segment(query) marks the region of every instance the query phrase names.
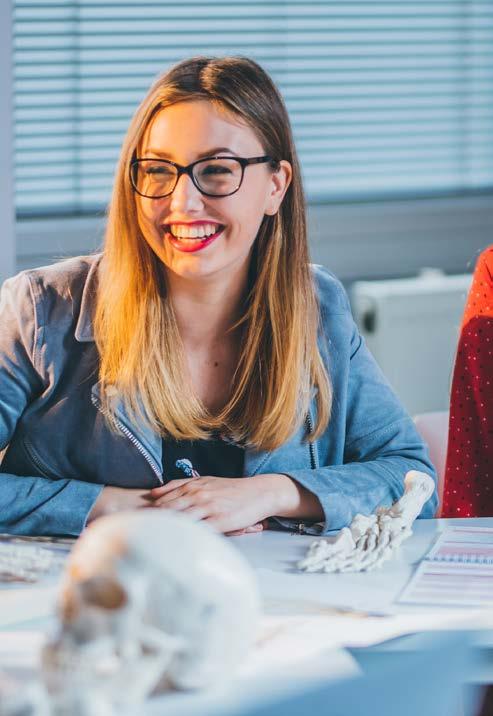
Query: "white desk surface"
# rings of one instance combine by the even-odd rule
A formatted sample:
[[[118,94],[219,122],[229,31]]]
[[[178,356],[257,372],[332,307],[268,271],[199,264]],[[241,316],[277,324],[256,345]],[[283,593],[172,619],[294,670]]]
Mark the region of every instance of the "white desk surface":
[[[428,551],[439,533],[447,526],[469,525],[493,527],[493,517],[470,519],[440,519],[418,520],[413,524],[413,536],[403,543],[397,554],[380,568],[372,572],[333,574],[307,574],[296,571],[294,564],[304,556],[307,548],[314,538],[271,531],[234,538],[234,542],[241,550],[256,569],[263,596],[268,599],[305,600],[330,606],[354,609],[358,611],[395,614],[414,612],[423,612],[423,608],[393,604],[412,575],[416,566]]]
[[[433,628],[450,610],[396,605],[394,602],[411,576],[416,565],[429,549],[437,535],[445,526],[463,524],[493,527],[493,518],[479,518],[472,520],[417,520],[413,527],[413,536],[402,545],[398,553],[378,570],[369,573],[323,574],[307,574],[296,572],[295,563],[303,557],[313,537],[273,531],[230,538],[256,570],[266,612],[288,620],[293,619],[293,633],[284,637],[275,648],[253,656],[238,681],[205,695],[172,694],[159,697],[148,702],[145,714],[159,713],[165,699],[167,716],[196,716],[209,707],[219,713],[231,706],[248,701],[254,689],[256,695],[294,688],[307,680],[334,677],[358,672],[356,662],[341,645],[362,646],[401,634],[395,620],[409,614],[412,633],[412,620],[417,619],[415,630]],[[37,585],[0,584],[0,667],[15,678],[27,681],[34,672],[38,648],[50,623],[56,596],[56,580],[52,579]],[[493,648],[493,631],[478,635],[478,644],[487,648]],[[355,618],[356,614],[339,614],[331,608],[367,613],[367,618]],[[327,640],[321,645],[326,631]],[[325,626],[320,627],[323,617]]]

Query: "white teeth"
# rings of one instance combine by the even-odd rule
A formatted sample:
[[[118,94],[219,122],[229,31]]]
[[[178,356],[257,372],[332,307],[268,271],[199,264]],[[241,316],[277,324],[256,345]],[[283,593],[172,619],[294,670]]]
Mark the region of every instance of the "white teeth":
[[[201,239],[210,236],[218,231],[220,225],[212,224],[189,226],[182,224],[171,224],[169,228],[173,236],[184,239]]]

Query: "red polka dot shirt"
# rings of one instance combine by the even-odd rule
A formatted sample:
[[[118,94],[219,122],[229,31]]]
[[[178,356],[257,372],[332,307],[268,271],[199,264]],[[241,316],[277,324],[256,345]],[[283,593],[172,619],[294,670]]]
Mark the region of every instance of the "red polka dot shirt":
[[[441,517],[460,517],[493,516],[493,246],[483,252],[478,259],[464,313],[453,376],[450,407],[449,435],[443,501]]]

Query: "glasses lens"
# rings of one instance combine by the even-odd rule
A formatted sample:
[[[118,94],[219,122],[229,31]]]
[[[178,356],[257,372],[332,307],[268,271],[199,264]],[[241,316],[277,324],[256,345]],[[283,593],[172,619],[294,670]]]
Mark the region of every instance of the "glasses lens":
[[[137,190],[140,194],[151,198],[165,195],[172,192],[176,182],[177,170],[173,165],[161,160],[161,161],[146,159],[134,163],[132,174],[134,185]]]
[[[242,176],[242,169],[241,165],[237,160],[230,158],[220,158],[218,159],[207,159],[197,163],[194,167],[194,178],[201,190],[208,194],[218,196],[223,196],[232,193],[238,189],[240,185]]]

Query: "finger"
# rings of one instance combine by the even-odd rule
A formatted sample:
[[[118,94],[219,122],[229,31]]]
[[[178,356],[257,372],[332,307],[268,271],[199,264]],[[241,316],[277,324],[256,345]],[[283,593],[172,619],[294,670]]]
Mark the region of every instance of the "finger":
[[[178,488],[179,488],[193,480],[195,480],[198,478],[186,478],[182,479],[171,480],[164,485],[151,489],[148,494],[150,495],[151,499],[155,499],[164,495]]]
[[[224,533],[227,536],[237,536],[250,533],[256,533],[261,532],[264,528],[262,523],[258,523],[248,527],[232,531],[228,531]]]
[[[225,534],[229,532],[246,529],[246,527],[241,527],[238,523],[234,525],[234,520],[232,520],[230,515],[221,515],[215,514],[204,518],[203,522],[209,526],[216,531]]]
[[[255,524],[250,526],[244,529],[245,533],[254,533],[263,531],[264,527],[263,523],[257,523]]]
[[[196,522],[199,522],[203,520],[207,513],[203,510],[199,508],[194,507],[190,507],[183,509],[178,509],[175,507],[171,507],[167,504],[163,505],[159,505],[154,503],[145,507],[151,507],[152,509],[156,509],[172,511],[178,511],[182,514],[186,514],[190,519]]]
[[[209,514],[206,508],[197,506],[198,505],[193,505],[182,510],[183,513],[189,515],[193,519],[199,521],[204,520]]]
[[[224,535],[229,537],[242,535],[246,533],[246,528],[242,529],[232,531],[228,531],[224,533]]]
[[[196,497],[197,493],[188,492],[185,486],[180,489],[175,490],[160,497],[154,500],[154,504],[157,506],[162,506],[167,505],[171,506],[171,503],[181,500],[186,501],[186,506],[192,505],[196,501]],[[179,504],[185,504],[184,502]]]
[[[168,496],[158,499],[153,502],[153,507],[158,508],[165,508],[174,510],[179,511],[183,511],[188,508],[194,506],[192,501],[191,501],[190,497],[181,495],[175,498],[171,498]]]

